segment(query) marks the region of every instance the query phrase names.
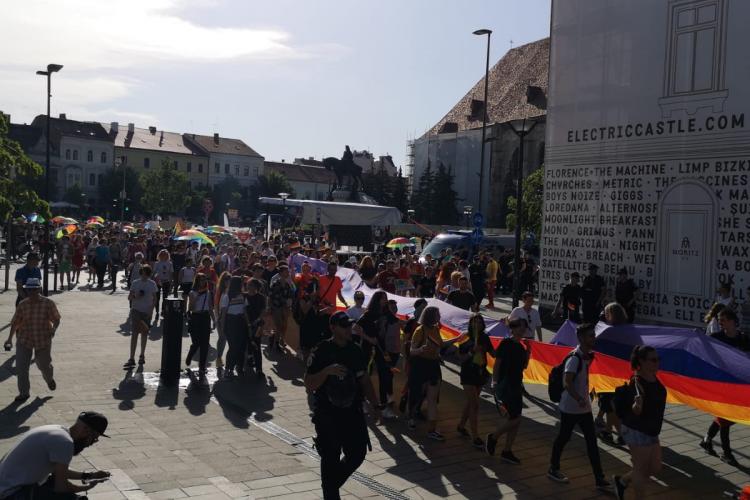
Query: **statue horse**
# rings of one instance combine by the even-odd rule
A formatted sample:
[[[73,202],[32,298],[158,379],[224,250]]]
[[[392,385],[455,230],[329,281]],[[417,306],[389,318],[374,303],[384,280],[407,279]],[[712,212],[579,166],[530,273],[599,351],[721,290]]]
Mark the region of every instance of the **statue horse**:
[[[337,178],[337,183],[336,187],[340,189],[344,189],[343,180],[345,176],[349,176],[351,180],[351,188],[353,192],[359,191],[363,189],[362,171],[362,167],[353,162],[346,162],[334,157],[328,157],[323,160],[323,164],[326,169],[334,172]]]

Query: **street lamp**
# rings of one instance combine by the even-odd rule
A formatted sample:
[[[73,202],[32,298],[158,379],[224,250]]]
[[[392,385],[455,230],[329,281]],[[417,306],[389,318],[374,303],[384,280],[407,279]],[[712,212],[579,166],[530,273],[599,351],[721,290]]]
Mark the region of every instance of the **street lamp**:
[[[286,200],[290,195],[290,194],[285,192],[281,192],[277,195],[282,199],[283,214],[286,214],[286,208],[285,204]],[[285,223],[282,216],[282,225],[281,229],[283,232],[283,227]],[[269,218],[270,220],[270,216],[269,214]]]
[[[485,146],[486,126],[488,110],[488,78],[490,51],[490,43],[492,31],[488,29],[479,29],[473,32],[474,35],[481,36],[487,35],[486,61],[484,85],[484,102],[483,107],[482,130],[481,150],[480,155],[479,192],[478,211],[482,213],[483,207],[483,187],[484,173],[485,151]]]
[[[469,205],[467,205],[462,208],[464,209],[463,213],[465,217],[465,224],[468,229],[469,226],[469,218],[470,218],[473,211],[473,207]]]
[[[518,120],[513,120],[509,122],[510,128],[520,139],[518,162],[516,202],[516,210],[515,243],[513,293],[513,308],[517,307],[519,303],[520,293],[521,241],[523,182],[524,144],[525,137],[533,130],[537,123],[535,120],[528,120],[525,118]]]
[[[410,223],[414,221],[415,211],[414,209],[408,209],[407,212]]]
[[[57,64],[47,64],[47,71],[36,71],[36,75],[46,76],[47,80],[47,108],[46,131],[46,146],[45,197],[48,203],[51,201],[50,196],[50,122],[51,108],[51,74],[61,70],[64,66]],[[44,261],[43,266],[44,275],[43,278],[43,294],[47,297],[49,289],[48,282],[49,260],[49,247],[50,231],[49,220],[45,220],[45,244],[43,256]]]
[[[115,168],[122,166],[123,181],[122,188],[120,193],[121,205],[121,211],[120,224],[122,225],[124,221],[126,199],[127,195],[126,190],[126,160],[124,156],[121,158],[115,158]]]

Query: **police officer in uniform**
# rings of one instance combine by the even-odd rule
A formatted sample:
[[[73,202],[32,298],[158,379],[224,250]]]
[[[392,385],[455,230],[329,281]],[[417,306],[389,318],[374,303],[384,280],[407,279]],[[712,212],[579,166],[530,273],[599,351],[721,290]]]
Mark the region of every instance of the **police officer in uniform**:
[[[316,448],[321,458],[321,480],[324,499],[339,499],[339,489],[363,461],[370,443],[366,422],[362,407],[363,396],[367,398],[378,422],[379,404],[367,372],[367,361],[360,347],[352,341],[352,321],[345,312],[339,311],[331,316],[329,323],[332,334],[331,338],[322,342],[311,352],[304,381],[306,388],[314,393],[314,409],[312,422],[315,426],[317,436],[315,440]]]

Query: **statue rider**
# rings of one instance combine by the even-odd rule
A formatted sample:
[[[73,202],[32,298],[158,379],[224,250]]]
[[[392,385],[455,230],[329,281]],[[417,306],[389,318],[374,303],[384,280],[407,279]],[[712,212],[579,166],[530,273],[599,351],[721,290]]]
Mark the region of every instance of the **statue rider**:
[[[356,200],[357,196],[356,194],[359,189],[359,184],[357,180],[353,174],[356,170],[357,167],[353,159],[353,154],[348,144],[347,146],[346,144],[345,149],[341,159],[342,165],[344,172],[348,172],[350,176],[351,187],[351,193],[350,197],[352,200]]]

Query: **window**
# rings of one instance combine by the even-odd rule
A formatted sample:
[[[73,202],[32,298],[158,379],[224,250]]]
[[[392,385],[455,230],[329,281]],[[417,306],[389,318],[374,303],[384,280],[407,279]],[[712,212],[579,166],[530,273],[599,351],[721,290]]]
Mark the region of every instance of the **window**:
[[[96,175],[92,173],[92,174],[89,175],[89,185],[91,186],[95,186],[96,184]]]
[[[105,164],[107,163],[107,154],[106,152],[102,152],[100,156],[100,163]]]
[[[179,169],[179,165],[177,160],[175,160],[173,164],[174,170],[178,170]]]
[[[254,177],[258,177],[259,175],[259,168],[258,166],[254,166],[253,169],[253,175]]]
[[[220,173],[220,164],[219,162],[215,162],[215,173],[218,174]]]
[[[87,161],[89,162],[93,162],[93,152],[92,150],[88,150],[87,155]]]
[[[73,150],[73,160],[78,160],[78,152],[77,150]]]
[[[244,168],[244,176],[247,177],[249,176],[249,168],[250,167],[246,166]]]
[[[199,163],[198,166],[198,173],[203,173],[203,167],[202,163]]]
[[[224,170],[225,174],[228,175],[230,174],[230,164],[226,163],[224,167],[225,167]]]
[[[187,172],[191,172],[192,170],[192,166],[191,162],[187,162],[186,166],[186,170]]]
[[[145,157],[143,161],[143,164],[144,168],[150,168],[150,158],[146,157]]]
[[[71,158],[71,151],[70,149],[66,149],[65,155],[65,159],[68,160],[72,159]]]
[[[239,165],[235,165],[235,176],[239,177],[240,173],[240,167]]]

